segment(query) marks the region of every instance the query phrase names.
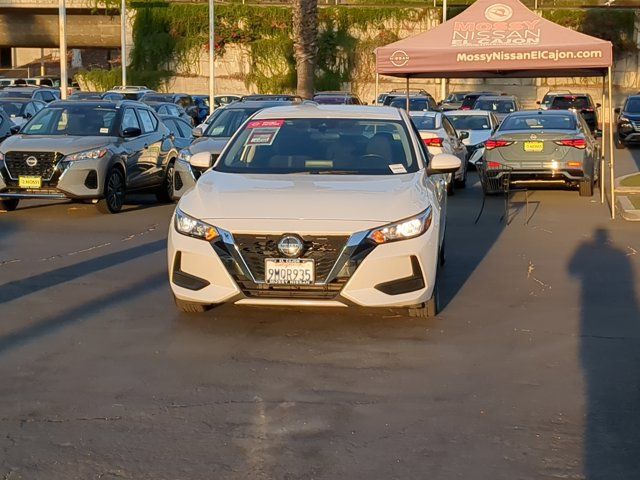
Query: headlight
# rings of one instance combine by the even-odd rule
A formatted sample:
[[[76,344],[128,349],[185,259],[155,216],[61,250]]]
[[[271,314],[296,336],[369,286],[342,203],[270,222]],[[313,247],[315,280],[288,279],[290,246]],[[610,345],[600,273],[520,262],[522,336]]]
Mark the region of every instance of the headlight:
[[[179,151],[178,157],[178,161],[188,164],[190,163],[191,156],[192,156],[191,152],[187,149],[183,149]]]
[[[618,119],[619,122],[625,123],[629,123],[630,121],[627,117],[623,116],[620,116]]]
[[[4,161],[5,156],[1,151],[0,154],[0,161]]]
[[[65,156],[64,161],[74,161],[83,160],[98,159],[104,157],[107,153],[108,150],[105,148],[99,148],[101,149],[96,149],[84,151],[72,154]]]
[[[416,237],[422,234],[428,230],[432,221],[432,208],[428,207],[425,211],[413,217],[391,224],[382,227],[371,231],[367,236],[376,243],[380,244],[407,239]]]
[[[194,218],[184,213],[178,208],[176,208],[174,225],[177,231],[182,234],[208,241],[212,241],[219,236],[217,229],[215,227]]]

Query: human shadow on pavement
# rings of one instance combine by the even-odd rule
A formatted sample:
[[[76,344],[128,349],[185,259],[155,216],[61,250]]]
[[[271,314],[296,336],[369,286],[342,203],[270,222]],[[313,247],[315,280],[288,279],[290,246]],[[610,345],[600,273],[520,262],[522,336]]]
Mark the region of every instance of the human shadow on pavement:
[[[581,282],[581,332],[580,357],[584,375],[587,412],[584,443],[584,476],[589,480],[634,479],[640,478],[640,416],[637,411],[640,404],[640,311],[636,297],[633,268],[627,254],[613,245],[605,229],[597,229],[592,239],[586,241],[577,249],[568,266],[569,273]]]
[[[19,280],[8,282],[0,285],[0,304],[11,301],[44,289],[65,283],[76,278],[90,274],[162,250],[166,247],[166,240],[163,239],[89,259],[70,265],[47,271]]]

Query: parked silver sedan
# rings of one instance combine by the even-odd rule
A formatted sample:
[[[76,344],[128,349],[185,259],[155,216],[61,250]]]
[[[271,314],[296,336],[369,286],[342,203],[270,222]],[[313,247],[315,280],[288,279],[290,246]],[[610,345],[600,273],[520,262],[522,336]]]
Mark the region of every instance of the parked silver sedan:
[[[482,158],[481,151],[484,146],[485,141],[492,135],[497,128],[499,123],[495,115],[491,112],[479,110],[456,110],[444,112],[446,116],[458,132],[468,132],[468,137],[463,140],[468,152],[468,161],[474,164]]]
[[[535,110],[515,112],[506,117],[496,132],[485,144],[485,159],[488,175],[501,176],[504,165],[511,169],[511,183],[539,183],[578,187],[581,196],[593,196],[594,183],[599,179],[598,162],[600,154],[600,147],[582,116],[572,111]]]

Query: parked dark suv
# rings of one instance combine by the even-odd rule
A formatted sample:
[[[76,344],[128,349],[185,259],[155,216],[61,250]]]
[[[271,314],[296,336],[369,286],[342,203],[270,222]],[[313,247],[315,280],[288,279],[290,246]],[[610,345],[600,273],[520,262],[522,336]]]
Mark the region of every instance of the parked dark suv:
[[[616,138],[618,147],[624,147],[632,143],[640,143],[640,94],[629,96],[626,100],[622,109],[616,107],[615,111],[618,115],[617,120],[617,136]]]
[[[600,103],[595,104],[589,94],[567,94],[565,95],[558,95],[553,98],[549,107],[549,110],[573,110],[581,113],[590,129],[593,134],[598,130],[598,119],[597,110],[600,106]]]
[[[18,134],[10,137],[0,145],[0,209],[15,210],[20,199],[29,198],[90,200],[104,213],[115,213],[121,211],[126,193],[132,191],[153,191],[162,202],[172,199],[174,161],[177,156],[169,131],[152,109],[145,105],[134,101],[111,102],[107,101],[91,102],[57,101],[38,112]]]

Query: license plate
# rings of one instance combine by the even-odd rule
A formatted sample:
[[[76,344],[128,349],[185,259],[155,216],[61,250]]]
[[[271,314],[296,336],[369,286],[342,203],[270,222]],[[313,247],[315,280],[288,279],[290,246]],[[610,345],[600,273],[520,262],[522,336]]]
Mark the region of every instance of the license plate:
[[[278,258],[276,259],[265,259],[265,281],[267,284],[288,285],[308,285],[315,283],[315,265],[314,260],[302,259],[284,259]]]
[[[42,184],[42,180],[40,176],[19,176],[19,187],[22,188],[33,189],[37,189],[41,188]]]
[[[527,152],[542,152],[544,148],[544,143],[539,141],[526,141],[528,142],[524,142],[524,151]]]

